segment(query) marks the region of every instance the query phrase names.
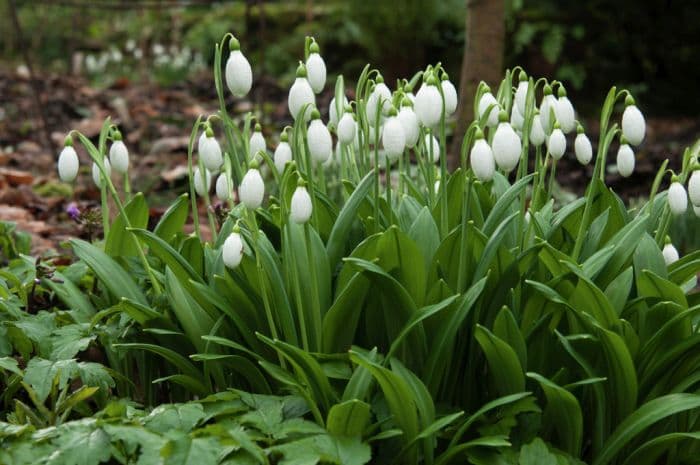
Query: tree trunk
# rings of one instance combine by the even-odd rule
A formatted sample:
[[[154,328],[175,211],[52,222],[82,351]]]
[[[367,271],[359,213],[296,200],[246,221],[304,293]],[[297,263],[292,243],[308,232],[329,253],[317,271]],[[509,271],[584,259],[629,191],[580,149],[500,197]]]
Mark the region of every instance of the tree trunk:
[[[467,127],[474,118],[473,110],[475,93],[480,81],[485,81],[495,91],[495,87],[500,81],[502,77],[505,25],[505,9],[504,0],[467,0],[467,13],[465,23],[465,42],[459,89],[459,105],[457,111],[457,125],[450,152],[450,166],[453,168],[459,165],[462,140]]]

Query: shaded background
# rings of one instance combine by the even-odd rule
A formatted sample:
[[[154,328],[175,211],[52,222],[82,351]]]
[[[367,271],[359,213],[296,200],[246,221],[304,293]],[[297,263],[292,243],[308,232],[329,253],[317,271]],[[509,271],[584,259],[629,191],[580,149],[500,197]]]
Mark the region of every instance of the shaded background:
[[[317,38],[330,73],[326,92],[318,98],[319,107],[327,108],[336,75],[343,74],[349,86],[367,62],[379,68],[390,84],[440,60],[456,84],[465,83],[465,107],[470,109],[468,80],[484,79],[493,85],[505,68],[521,65],[532,75],[563,80],[580,117],[595,144],[599,108],[611,84],[630,89],[649,122],[648,137],[637,153],[637,173],[628,181],[611,174],[609,183],[626,197],[644,196],[662,159],[671,158],[670,167],[679,169],[681,151],[700,135],[699,104],[700,50],[697,33],[700,1],[576,0],[407,0],[377,1],[356,0],[230,1],[115,0],[0,1],[0,205],[22,206],[29,214],[14,212],[22,219],[60,224],[61,200],[67,195],[92,200],[97,193],[86,174],[73,192],[55,181],[53,163],[66,131],[75,127],[94,137],[104,117],[111,115],[121,126],[134,157],[136,186],[165,204],[184,187],[182,167],[189,130],[197,114],[216,112],[216,97],[212,78],[213,46],[226,32],[235,32],[254,69],[254,90],[245,100],[226,98],[234,114],[254,109],[262,123],[270,148],[275,146],[279,129],[289,122],[285,98],[298,60],[302,58],[305,35]],[[559,183],[574,191],[580,191],[591,173],[571,162],[570,169],[558,169]],[[465,39],[475,47],[464,66]],[[56,232],[50,227],[37,234],[46,238]],[[687,227],[693,232],[695,220],[690,213]],[[0,209],[0,219],[11,215]]]

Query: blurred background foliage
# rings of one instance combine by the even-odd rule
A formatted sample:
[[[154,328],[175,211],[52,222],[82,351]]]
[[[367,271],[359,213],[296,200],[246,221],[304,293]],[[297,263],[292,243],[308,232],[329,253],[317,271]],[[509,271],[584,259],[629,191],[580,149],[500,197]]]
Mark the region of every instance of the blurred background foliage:
[[[283,87],[292,81],[296,62],[303,54],[303,36],[313,34],[320,43],[330,72],[355,78],[365,63],[380,64],[387,80],[410,76],[416,70],[439,59],[457,81],[464,42],[465,0],[398,0],[386,1],[342,0],[239,1],[57,0],[46,2],[15,0],[26,39],[21,45],[11,32],[0,35],[0,59],[3,64],[21,62],[21,49],[25,46],[38,69],[85,74],[98,84],[107,86],[119,79],[151,79],[165,86],[196,77],[197,73],[210,65],[213,59],[213,43],[229,30],[240,38],[258,76]],[[697,51],[696,19],[700,16],[700,2],[665,0],[617,0],[613,2],[602,0],[506,0],[505,66],[523,65],[531,73],[565,80],[583,112],[597,108],[611,81],[630,88],[644,104],[645,110],[654,114],[696,115],[700,91],[695,81],[700,73]],[[9,2],[1,2],[0,21],[2,31],[12,31],[8,11]]]

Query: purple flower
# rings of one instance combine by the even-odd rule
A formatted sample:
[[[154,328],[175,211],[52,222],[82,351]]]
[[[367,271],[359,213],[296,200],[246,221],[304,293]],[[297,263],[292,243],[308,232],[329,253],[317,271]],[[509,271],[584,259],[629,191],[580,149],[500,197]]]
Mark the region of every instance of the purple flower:
[[[77,220],[78,219],[80,215],[80,211],[76,203],[74,202],[70,202],[66,208],[66,212],[73,220]]]

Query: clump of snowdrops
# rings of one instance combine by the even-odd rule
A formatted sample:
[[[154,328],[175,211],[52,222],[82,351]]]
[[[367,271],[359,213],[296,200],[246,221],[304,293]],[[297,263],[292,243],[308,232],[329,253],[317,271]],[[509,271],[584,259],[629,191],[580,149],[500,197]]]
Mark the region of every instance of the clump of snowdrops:
[[[386,83],[379,70],[365,67],[352,92],[338,75],[329,108],[320,108],[320,94],[328,87],[326,67],[316,40],[308,38],[287,101],[292,124],[282,129],[277,139],[264,137],[260,120],[251,113],[231,117],[224,96],[245,97],[253,86],[253,71],[237,39],[228,33],[216,47],[215,82],[221,109],[196,119],[187,156],[191,191],[174,204],[153,231],[146,230],[145,199],[128,191],[128,152],[117,128],[107,120],[97,145],[73,130],[57,163],[62,180],[71,182],[79,173],[74,138],[86,148],[94,163],[93,174],[104,195],[105,247],[73,240],[74,250],[101,282],[102,301],[130,323],[123,342],[106,348],[126,374],[147,356],[170,363],[139,365],[140,381],[177,384],[172,398],[181,400],[232,387],[262,393],[291,391],[305,399],[310,415],[321,427],[336,428],[340,419],[349,427],[342,433],[372,441],[375,460],[443,464],[467,459],[475,463],[525,463],[529,453],[548,463],[651,463],[663,456],[676,463],[690,463],[697,452],[699,366],[697,320],[700,298],[694,290],[700,255],[695,251],[682,258],[667,238],[671,216],[687,214],[688,202],[700,213],[700,178],[697,146],[684,151],[679,173],[660,167],[646,204],[632,211],[605,184],[611,147],[618,146],[614,167],[620,176],[634,176],[635,150],[645,138],[645,119],[630,92],[613,87],[603,101],[595,150],[562,82],[529,76],[521,69],[508,70],[497,89],[480,83],[474,105],[474,120],[463,135],[458,170],[447,171],[447,129],[458,106],[458,93],[440,62],[395,83]],[[585,195],[566,205],[556,204],[552,195],[558,161],[572,153],[582,165],[594,164]],[[213,238],[205,242],[199,225],[198,198],[205,204]],[[96,315],[94,325],[119,324],[109,312]],[[110,168],[124,174],[123,193],[112,182]],[[111,224],[106,208],[110,196],[120,213]],[[190,210],[195,232],[182,232]]]

